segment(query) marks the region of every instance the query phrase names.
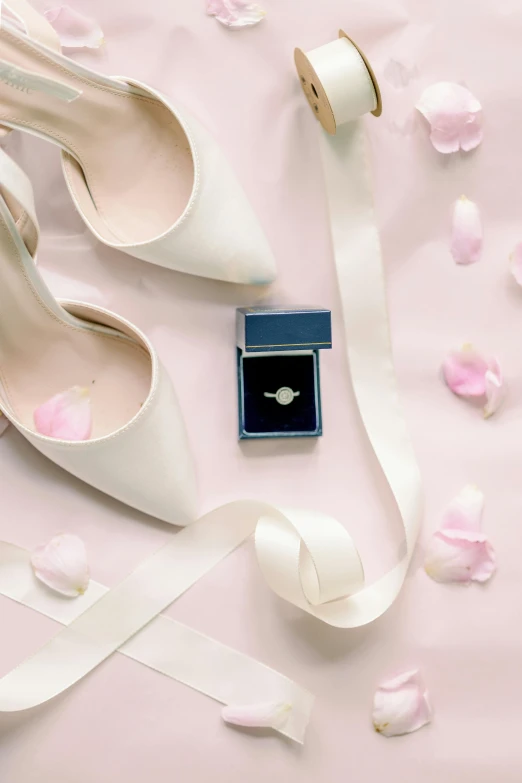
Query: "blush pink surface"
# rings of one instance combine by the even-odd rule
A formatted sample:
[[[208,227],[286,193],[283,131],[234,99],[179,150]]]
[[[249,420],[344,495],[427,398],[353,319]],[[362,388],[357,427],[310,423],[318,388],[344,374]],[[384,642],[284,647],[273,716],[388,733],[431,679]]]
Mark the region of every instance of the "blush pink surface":
[[[174,617],[281,670],[318,695],[304,748],[274,736],[257,736],[222,725],[219,704],[117,654],[63,696],[33,711],[0,716],[0,780],[10,783],[164,783],[323,782],[392,783],[519,783],[522,777],[520,726],[522,635],[522,494],[520,478],[522,439],[522,296],[508,272],[508,254],[521,237],[522,188],[520,51],[522,8],[518,0],[263,0],[268,16],[258,27],[232,33],[204,14],[204,0],[70,0],[74,6],[100,21],[107,43],[101,53],[76,53],[78,60],[108,73],[129,75],[162,89],[197,115],[219,139],[256,209],[279,261],[279,278],[271,290],[251,289],[192,278],[149,265],[104,248],[87,233],[65,190],[56,149],[34,138],[13,136],[7,146],[33,179],[43,231],[39,265],[55,294],[102,304],[131,319],[154,340],[178,391],[197,463],[202,511],[236,498],[248,497],[319,509],[340,519],[355,537],[371,580],[395,562],[402,532],[359,422],[350,386],[315,124],[292,67],[294,46],[308,50],[332,40],[341,26],[366,50],[380,78],[385,106],[382,119],[366,119],[373,152],[376,202],[386,264],[394,348],[402,396],[426,486],[427,508],[419,549],[400,600],[379,622],[354,632],[333,629],[281,602],[263,584],[250,545],[245,545],[205,577],[167,612]],[[334,350],[322,353],[323,439],[237,444],[234,323],[236,306],[265,302],[330,306],[334,317]],[[80,535],[87,545],[93,578],[111,587],[175,533],[171,528],[95,492],[45,460],[11,428],[0,441],[2,488],[1,538],[31,549],[62,530]],[[487,495],[484,528],[497,552],[499,572],[486,587],[441,586],[429,580],[421,568],[423,547],[448,501],[469,481],[478,484]],[[442,157],[430,146],[426,124],[412,109],[422,90],[439,79],[463,82],[484,106],[484,144],[472,154]],[[467,341],[500,361],[510,388],[505,408],[485,423],[476,409],[452,396],[438,375],[446,351]],[[373,733],[370,716],[374,689],[383,677],[419,665],[436,711],[433,724],[414,735],[388,740]],[[1,597],[0,673],[4,674],[53,635],[58,627],[43,617]],[[463,193],[480,205],[486,234],[482,261],[470,268],[456,267],[448,250],[452,204]]]

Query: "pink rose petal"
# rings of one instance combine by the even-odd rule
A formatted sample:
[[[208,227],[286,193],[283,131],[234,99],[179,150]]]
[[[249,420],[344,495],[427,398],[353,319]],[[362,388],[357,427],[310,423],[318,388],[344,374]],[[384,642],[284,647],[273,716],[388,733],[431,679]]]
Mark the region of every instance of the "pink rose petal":
[[[449,354],[444,361],[442,367],[444,379],[452,392],[459,396],[474,397],[480,397],[485,395],[486,387],[485,375],[489,368],[488,362],[468,344],[459,351],[454,351]]]
[[[256,25],[265,18],[266,12],[261,9],[259,5],[242,0],[208,0],[207,5],[207,14],[213,16],[222,24],[230,28],[234,29]]]
[[[445,154],[450,154],[459,151],[460,147],[459,134],[457,131],[451,132],[444,132],[434,128],[431,132],[430,138],[435,149],[439,152]]]
[[[446,532],[438,531],[433,535],[426,553],[425,566],[426,573],[435,581],[444,583],[451,582],[468,584],[472,581],[483,582],[489,580],[496,568],[494,550],[484,535],[474,533],[473,540],[468,539],[471,534],[457,531]]]
[[[522,286],[522,241],[515,246],[515,247],[510,257],[510,270],[517,284]]]
[[[496,562],[494,550],[486,536],[481,530],[481,520],[484,502],[483,494],[476,487],[468,486],[463,489],[447,508],[442,518],[441,527],[432,537],[427,547],[424,566],[427,574],[436,581],[469,584],[473,581],[486,582],[496,570]]]
[[[104,42],[104,36],[100,27],[96,21],[86,16],[67,5],[54,7],[44,12],[45,17],[58,33],[62,46],[66,48],[100,48]]]
[[[231,705],[225,706],[222,710],[222,717],[224,721],[230,724],[247,727],[266,727],[278,729],[283,728],[290,714],[292,707],[291,703],[279,702],[268,702],[264,703],[241,705]]]
[[[434,147],[440,152],[446,154],[456,152],[460,149],[470,151],[479,145],[482,140],[482,108],[479,102],[467,88],[451,82],[439,82],[424,90],[416,107],[429,122],[431,129],[430,138]]]
[[[479,211],[476,204],[462,195],[454,205],[451,245],[451,253],[456,263],[465,265],[477,262],[481,258],[482,248],[482,226]]]
[[[0,436],[4,434],[10,423],[9,420],[4,414],[0,412]]]
[[[466,485],[461,491],[450,503],[444,512],[441,523],[441,529],[445,531],[455,530],[473,532],[481,532],[482,526],[482,517],[484,506],[484,495],[475,485]]]
[[[85,547],[81,539],[74,535],[64,533],[54,537],[46,544],[40,546],[32,553],[31,562],[36,577],[52,589],[69,597],[76,597],[84,593],[88,587],[90,576]]]
[[[37,408],[34,413],[34,420],[37,432],[48,437],[71,441],[81,441],[89,439],[92,427],[92,419],[91,406],[88,389],[75,386],[64,392],[59,393]]]
[[[505,395],[505,388],[500,371],[496,372],[489,369],[485,376],[486,387],[485,391],[486,397],[486,403],[483,410],[485,419],[488,418],[496,412],[502,403]]]
[[[479,146],[483,139],[482,122],[481,114],[473,116],[464,126],[460,133],[460,145],[461,149],[467,152],[472,150]]]
[[[418,670],[410,670],[380,684],[374,696],[372,719],[375,730],[387,737],[402,735],[416,731],[431,721],[432,711],[429,703],[427,691],[423,683]]]
[[[471,345],[464,345],[460,351],[452,351],[445,359],[442,366],[443,378],[452,392],[458,396],[470,399],[475,398],[484,400],[484,415],[487,419],[497,411],[505,396],[505,384],[498,361],[494,358],[486,359],[475,351]]]

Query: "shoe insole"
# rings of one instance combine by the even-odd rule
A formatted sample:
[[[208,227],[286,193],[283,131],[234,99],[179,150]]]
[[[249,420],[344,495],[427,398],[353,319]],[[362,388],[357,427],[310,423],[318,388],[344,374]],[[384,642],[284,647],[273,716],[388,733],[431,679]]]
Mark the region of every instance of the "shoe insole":
[[[101,231],[109,241],[131,243],[149,241],[169,229],[182,214],[190,198],[194,179],[193,159],[186,133],[171,112],[156,99],[114,87],[81,68],[76,73],[65,58],[49,56],[25,38],[2,28],[0,34],[0,59],[22,69],[81,91],[81,95],[70,104],[38,90],[22,90],[4,80],[0,80],[0,120],[20,128],[30,129],[53,140],[72,154],[78,161],[90,195],[103,227]]]
[[[52,396],[73,386],[83,386],[89,389],[92,404],[93,420],[92,438],[110,434],[126,424],[138,413],[149,392],[151,384],[151,360],[146,350],[128,338],[76,325],[74,319],[62,318],[61,311],[35,269],[29,270],[3,216],[5,206],[0,211],[0,392],[8,409],[19,422],[34,431],[34,410]]]

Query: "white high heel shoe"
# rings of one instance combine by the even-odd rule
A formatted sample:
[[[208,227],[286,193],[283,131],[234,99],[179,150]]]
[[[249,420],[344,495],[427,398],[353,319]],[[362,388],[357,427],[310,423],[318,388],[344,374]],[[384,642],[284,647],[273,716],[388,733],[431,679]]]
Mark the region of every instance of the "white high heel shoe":
[[[172,106],[166,98],[146,85],[121,77],[108,79],[62,56],[55,30],[24,0],[4,0],[2,5],[23,23],[27,36],[3,15],[0,33],[0,124],[48,139],[62,147],[63,170],[69,190],[82,219],[101,242],[143,260],[183,272],[237,283],[264,284],[275,279],[275,262],[264,235],[240,185],[213,139],[197,122]]]
[[[100,490],[140,510],[174,524],[185,523],[194,518],[196,501],[194,473],[181,414],[170,381],[149,341],[135,326],[109,311],[80,302],[57,303],[41,278],[33,260],[38,240],[38,229],[30,182],[16,164],[0,149],[0,409],[21,433],[41,452],[63,468]],[[74,442],[47,437],[36,432],[33,419],[35,409],[56,394],[73,386],[89,387],[93,414],[93,432],[90,440]]]

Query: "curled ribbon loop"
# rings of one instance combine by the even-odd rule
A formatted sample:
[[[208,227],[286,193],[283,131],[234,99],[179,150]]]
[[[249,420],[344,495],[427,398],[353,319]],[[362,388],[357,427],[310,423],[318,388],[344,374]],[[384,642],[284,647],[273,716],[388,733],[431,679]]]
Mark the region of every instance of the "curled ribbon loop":
[[[333,518],[300,510],[286,510],[282,516],[263,516],[257,524],[255,534],[256,553],[259,565],[268,584],[280,597],[312,613],[317,606],[346,597],[360,590],[364,584],[364,573],[357,550],[348,532]]]
[[[153,667],[225,703],[290,700],[295,708],[282,732],[302,742],[313,699],[304,689],[272,670],[189,629],[150,622],[254,532],[258,563],[268,585],[277,595],[326,623],[348,629],[372,622],[393,603],[403,584],[419,530],[422,504],[420,475],[399,402],[390,340],[381,249],[373,209],[371,181],[362,118],[365,113],[381,114],[381,99],[375,76],[361,51],[343,32],[338,40],[306,54],[296,49],[296,62],[301,83],[313,110],[327,133],[321,133],[321,146],[351,378],[361,418],[374,451],[395,498],[404,525],[406,552],[398,564],[375,583],[365,587],[363,569],[355,544],[343,525],[331,517],[305,510],[281,509],[255,501],[238,501],[216,509],[182,530],[115,588],[103,592],[77,616],[57,616],[67,626],[33,656],[0,680],[0,711],[15,711],[41,704],[74,684],[117,649]],[[0,592],[54,617],[57,610],[23,579],[24,558],[17,549],[6,545],[0,548]],[[162,644],[173,644],[173,649],[163,649]]]

